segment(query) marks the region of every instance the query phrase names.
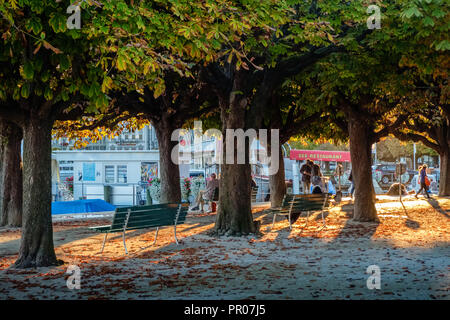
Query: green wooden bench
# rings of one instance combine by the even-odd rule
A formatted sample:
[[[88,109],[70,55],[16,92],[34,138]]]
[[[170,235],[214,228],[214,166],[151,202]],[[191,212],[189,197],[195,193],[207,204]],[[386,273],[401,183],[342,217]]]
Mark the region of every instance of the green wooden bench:
[[[279,215],[288,216],[289,226],[291,230],[292,228],[291,218],[293,213],[306,212],[308,213],[305,227],[308,223],[308,219],[311,212],[317,211],[321,211],[322,219],[324,227],[325,225],[325,219],[323,213],[330,205],[330,194],[324,193],[326,194],[312,194],[300,195],[286,194],[283,199],[282,204],[280,208],[273,209],[272,213],[274,214],[272,228],[273,228],[276,220],[276,216]]]
[[[91,229],[105,234],[101,251],[101,254],[104,249],[108,234],[113,233],[122,232],[123,242],[126,254],[128,254],[125,239],[126,231],[156,227],[156,234],[153,244],[155,244],[157,239],[159,228],[165,226],[174,226],[174,233],[175,241],[178,245],[178,240],[176,236],[176,226],[185,222],[189,207],[187,203],[175,204],[161,204],[146,206],[138,206],[117,208],[114,214],[111,225],[92,227],[89,228]]]

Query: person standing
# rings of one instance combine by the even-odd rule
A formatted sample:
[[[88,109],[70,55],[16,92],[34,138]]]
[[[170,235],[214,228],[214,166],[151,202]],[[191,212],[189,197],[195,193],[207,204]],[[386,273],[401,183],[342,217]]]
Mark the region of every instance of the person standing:
[[[429,199],[431,198],[428,192],[428,187],[426,183],[427,178],[428,180],[426,172],[427,166],[425,163],[423,166],[419,168],[419,178],[420,188],[416,194],[415,197],[418,198],[418,194],[419,194],[424,190],[427,197]]]
[[[310,161],[310,165],[312,166],[312,176],[317,176],[321,178],[322,176],[322,175],[319,164],[315,163],[312,161]]]
[[[317,164],[312,161],[311,160],[310,165],[312,168],[312,172],[311,183],[313,187],[313,191],[314,189],[314,188],[318,187],[320,188],[322,193],[326,192],[325,191],[325,186],[323,181],[322,178],[323,177],[321,172],[319,164]]]
[[[312,172],[312,168],[310,164],[310,160],[308,159],[307,159],[300,169],[300,172],[302,175],[303,192],[304,194],[308,194],[310,193],[311,179]]]

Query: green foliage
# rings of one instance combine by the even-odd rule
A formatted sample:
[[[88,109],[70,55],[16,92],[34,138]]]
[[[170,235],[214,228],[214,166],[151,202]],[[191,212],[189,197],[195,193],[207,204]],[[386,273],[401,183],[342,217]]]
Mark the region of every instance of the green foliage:
[[[414,153],[414,143],[410,142],[402,142],[392,137],[388,137],[377,144],[377,158],[382,161],[393,162],[397,161],[401,157],[408,157],[413,159]],[[425,146],[420,142],[416,144],[416,159],[424,155],[435,156],[439,155],[435,151]]]

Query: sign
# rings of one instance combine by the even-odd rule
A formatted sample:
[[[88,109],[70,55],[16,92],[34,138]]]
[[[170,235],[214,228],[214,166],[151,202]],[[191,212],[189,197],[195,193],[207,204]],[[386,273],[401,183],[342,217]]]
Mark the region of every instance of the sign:
[[[156,162],[143,162],[141,165],[141,181],[146,182],[150,180],[150,178],[153,179],[158,178],[158,163]]]
[[[83,181],[94,181],[96,180],[95,169],[95,163],[83,163]]]
[[[328,161],[347,162],[351,162],[350,152],[346,151],[333,151],[311,150],[290,150],[290,160],[304,160],[309,159],[315,161]]]
[[[406,164],[404,163],[398,163],[396,166],[396,175],[399,176],[400,176],[406,173]]]

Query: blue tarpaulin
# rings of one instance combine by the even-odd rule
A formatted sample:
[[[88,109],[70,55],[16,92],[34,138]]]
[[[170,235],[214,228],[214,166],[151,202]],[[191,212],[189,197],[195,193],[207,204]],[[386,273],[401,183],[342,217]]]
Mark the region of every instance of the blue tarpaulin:
[[[52,202],[52,215],[65,214],[85,213],[98,212],[104,212],[115,211],[116,207],[103,200],[99,199],[94,199],[90,200],[82,200],[62,202]]]

